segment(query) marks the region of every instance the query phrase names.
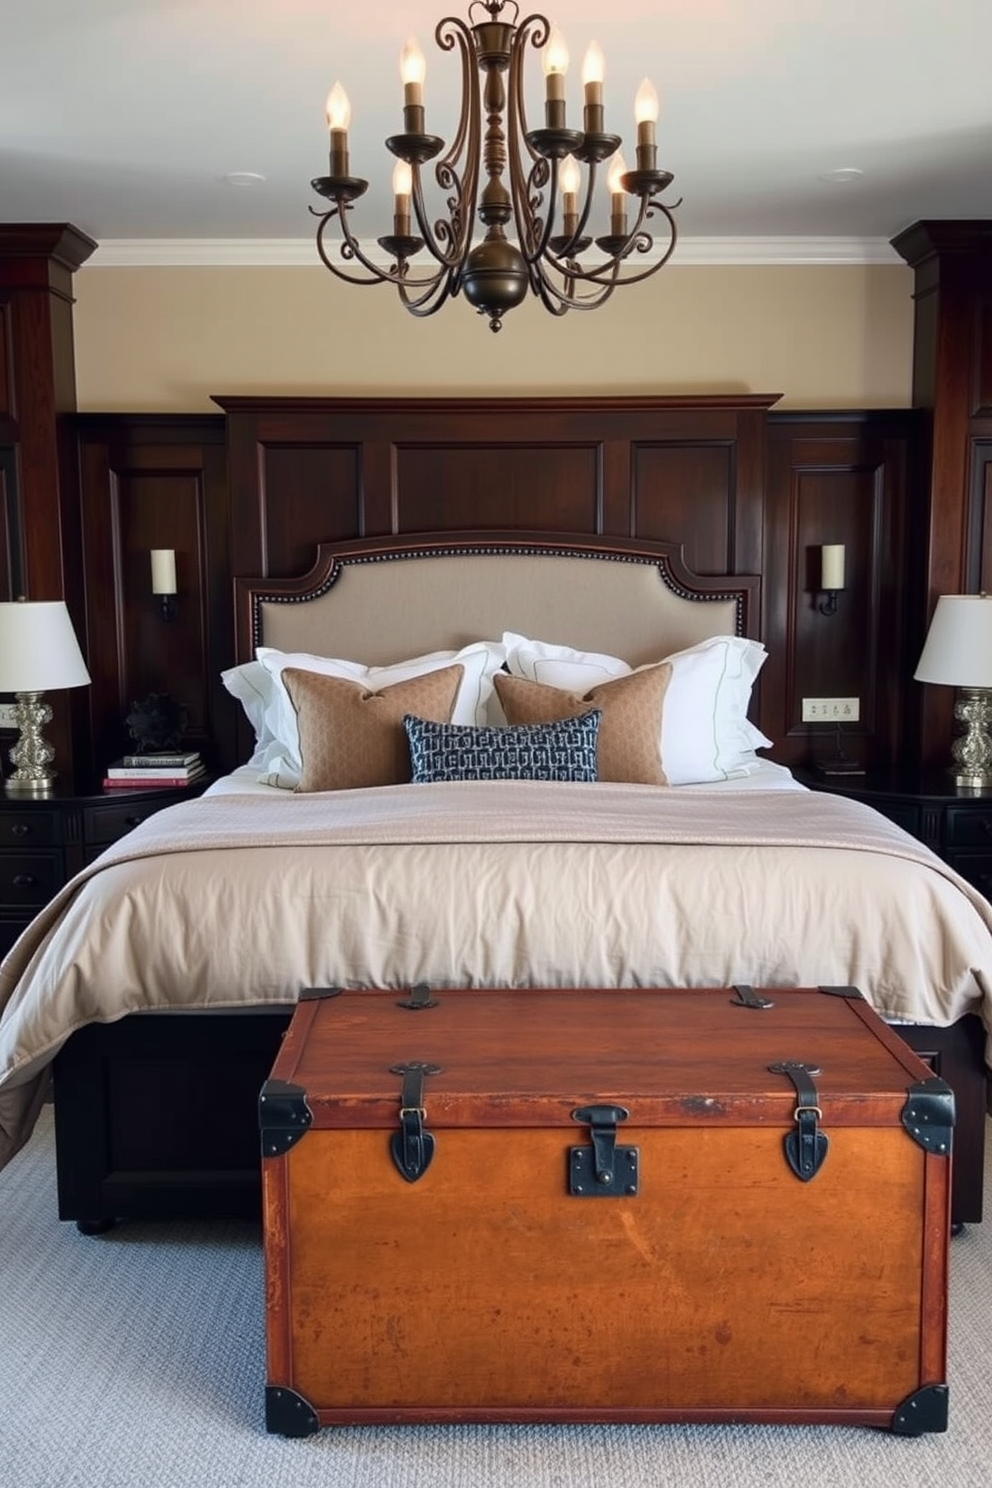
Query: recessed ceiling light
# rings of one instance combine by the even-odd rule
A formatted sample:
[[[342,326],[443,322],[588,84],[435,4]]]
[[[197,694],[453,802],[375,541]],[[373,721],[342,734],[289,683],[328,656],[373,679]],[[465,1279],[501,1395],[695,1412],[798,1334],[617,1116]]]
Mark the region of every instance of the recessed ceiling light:
[[[225,183],[233,186],[248,187],[264,183],[265,179],[264,175],[252,172],[231,172],[224,175],[223,179]]]
[[[833,184],[846,184],[858,180],[863,176],[863,172],[860,168],[852,167],[844,167],[821,173],[817,179]]]

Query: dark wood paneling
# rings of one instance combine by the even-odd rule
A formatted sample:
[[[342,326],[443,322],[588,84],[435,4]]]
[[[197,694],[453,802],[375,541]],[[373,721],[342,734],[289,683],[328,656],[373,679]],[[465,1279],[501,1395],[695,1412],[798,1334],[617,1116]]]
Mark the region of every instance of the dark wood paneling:
[[[14,397],[16,384],[14,374],[13,347],[11,331],[11,317],[9,304],[5,298],[0,298],[0,413],[12,419],[16,416]]]
[[[86,768],[92,777],[125,748],[129,738],[123,721],[133,702],[152,692],[169,692],[188,712],[187,740],[213,759],[215,750],[227,759],[235,727],[229,701],[219,682],[219,671],[231,661],[233,626],[232,588],[229,570],[226,482],[222,419],[80,419],[78,425],[86,583],[86,632],[92,682],[90,691],[91,739]],[[178,590],[175,619],[166,622],[151,591],[150,550],[154,547],[175,549]]]
[[[602,530],[602,451],[599,443],[587,441],[579,444],[459,444],[398,443],[394,450],[395,488],[393,531],[401,533],[431,530],[484,530],[502,526],[526,531],[561,530],[592,534]]]
[[[678,533],[685,545],[685,561],[693,571],[705,574],[732,573],[734,562],[732,535],[736,493],[734,444],[730,441],[705,444],[635,445],[632,455],[634,473],[633,494],[634,520],[632,525],[637,536],[660,541],[672,540],[665,534]]]
[[[0,446],[0,600],[7,601],[17,598],[23,591],[23,560],[21,534],[22,521],[18,493],[17,468],[17,452],[15,446]]]
[[[907,563],[907,467],[915,420],[902,415],[796,415],[772,415],[769,431],[770,442],[765,579],[765,638],[770,655],[763,672],[761,727],[777,742],[776,757],[793,764],[837,748],[834,728],[802,723],[802,698],[858,698],[860,721],[844,726],[844,751],[865,761],[890,762],[904,750],[903,723],[907,692],[912,686],[904,617],[904,575]],[[845,544],[845,584],[833,615],[820,612],[820,548],[829,542]]]
[[[987,431],[977,427],[992,405],[992,221],[933,220],[917,222],[893,240],[893,246],[915,272],[913,403],[925,411],[928,425],[923,453],[926,491],[922,509],[927,528],[919,627],[924,632],[940,594],[969,592],[981,567],[975,537],[983,517],[973,509],[976,492],[970,443]],[[936,766],[945,759],[953,727],[953,690],[939,685],[921,688],[918,735],[923,763]]]

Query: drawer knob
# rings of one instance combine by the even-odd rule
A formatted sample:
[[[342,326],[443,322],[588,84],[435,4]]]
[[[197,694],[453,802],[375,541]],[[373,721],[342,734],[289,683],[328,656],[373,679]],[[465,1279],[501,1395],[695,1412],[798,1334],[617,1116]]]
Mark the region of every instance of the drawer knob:
[[[21,837],[28,835],[30,828],[26,823],[20,822],[15,822],[11,828],[11,835]]]
[[[992,836],[992,817],[984,815],[978,818],[980,829],[986,836]]]
[[[125,825],[130,828],[136,827],[138,825],[144,820],[144,817],[140,815],[130,815],[125,818]]]
[[[24,888],[34,886],[37,881],[33,875],[20,873],[14,876],[12,881],[14,886],[18,888]]]

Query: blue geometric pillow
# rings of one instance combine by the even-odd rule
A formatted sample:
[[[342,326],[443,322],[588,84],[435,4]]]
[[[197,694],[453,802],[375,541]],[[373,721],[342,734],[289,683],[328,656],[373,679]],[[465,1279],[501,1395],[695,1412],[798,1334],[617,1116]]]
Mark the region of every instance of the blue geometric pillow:
[[[597,740],[602,711],[597,709],[576,717],[545,724],[481,727],[435,723],[407,714],[402,720],[409,740],[413,783],[474,780],[521,779],[591,782],[597,780]]]

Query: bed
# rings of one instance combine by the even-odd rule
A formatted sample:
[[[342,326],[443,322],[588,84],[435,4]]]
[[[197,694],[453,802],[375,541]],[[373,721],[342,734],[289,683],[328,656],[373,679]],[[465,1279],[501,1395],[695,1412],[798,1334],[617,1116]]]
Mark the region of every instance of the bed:
[[[443,534],[320,545],[314,567],[298,580],[237,579],[238,654],[224,682],[243,710],[247,762],[195,799],[154,815],[70,883],[16,943],[0,970],[0,1161],[28,1139],[53,1068],[60,1215],[92,1233],[123,1217],[253,1216],[258,1208],[257,1095],[299,994],[307,987],[855,985],[955,1089],[957,1109],[954,1221],[981,1219],[986,1039],[992,1024],[992,906],[925,848],[866,806],[799,786],[748,719],[764,650],[755,638],[759,579],[691,575],[675,546],[501,533]],[[533,749],[561,778],[525,778]]]

